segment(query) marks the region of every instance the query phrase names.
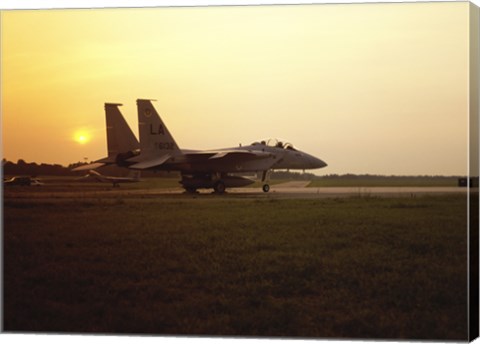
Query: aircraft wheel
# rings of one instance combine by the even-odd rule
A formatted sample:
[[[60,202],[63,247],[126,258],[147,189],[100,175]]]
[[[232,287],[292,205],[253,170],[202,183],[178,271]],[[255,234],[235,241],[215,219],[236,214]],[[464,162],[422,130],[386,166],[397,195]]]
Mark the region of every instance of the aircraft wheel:
[[[263,192],[267,193],[268,191],[269,193],[270,188],[269,184],[264,184],[262,188]]]
[[[218,181],[214,186],[214,188],[215,192],[219,194],[223,194],[224,193],[226,188],[224,182],[222,181]]]

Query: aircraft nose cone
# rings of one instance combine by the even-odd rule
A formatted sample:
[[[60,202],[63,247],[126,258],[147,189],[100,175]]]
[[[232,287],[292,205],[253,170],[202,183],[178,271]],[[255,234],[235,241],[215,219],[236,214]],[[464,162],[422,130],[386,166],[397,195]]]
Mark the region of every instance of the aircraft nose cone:
[[[313,157],[311,157],[310,162],[312,168],[322,168],[327,166],[327,162],[326,164],[323,160]]]

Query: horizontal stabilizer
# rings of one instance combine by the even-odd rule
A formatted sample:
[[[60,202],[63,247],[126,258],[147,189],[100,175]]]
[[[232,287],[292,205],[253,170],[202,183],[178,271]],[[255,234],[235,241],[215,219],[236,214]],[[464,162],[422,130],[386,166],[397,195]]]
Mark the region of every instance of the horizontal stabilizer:
[[[77,171],[92,170],[100,167],[105,165],[105,163],[102,163],[99,162],[90,164],[84,165],[82,165],[71,170],[73,171]]]
[[[101,176],[101,174],[94,170],[89,170],[89,174],[92,174],[97,176]]]
[[[142,161],[136,164],[130,166],[129,168],[134,169],[141,169],[139,170],[147,169],[159,166],[166,162],[171,156],[168,154],[160,156],[160,157],[144,161]]]
[[[111,156],[104,158],[94,161],[94,163],[112,164],[116,163],[116,157],[114,156]]]

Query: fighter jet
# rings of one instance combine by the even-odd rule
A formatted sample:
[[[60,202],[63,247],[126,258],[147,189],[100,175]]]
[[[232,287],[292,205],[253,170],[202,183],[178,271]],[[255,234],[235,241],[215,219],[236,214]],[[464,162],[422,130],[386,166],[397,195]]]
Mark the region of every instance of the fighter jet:
[[[117,103],[105,103],[106,127],[108,156],[104,158],[97,160],[90,164],[82,165],[72,170],[73,171],[92,170],[105,165],[115,164],[121,167],[127,167],[132,164],[127,161],[129,159],[140,154],[140,146],[138,141],[122,115],[118,107],[122,105]]]
[[[130,183],[142,181],[140,179],[140,172],[138,171],[132,171],[131,176],[125,177],[107,176],[103,175],[98,172],[94,170],[90,170],[88,175],[87,176],[88,179],[94,179],[99,182],[106,183],[112,183],[113,187],[119,187],[120,182],[121,183]]]
[[[123,161],[129,168],[139,170],[154,170],[177,171],[181,173],[181,183],[187,192],[194,192],[202,188],[213,188],[215,192],[220,194],[225,192],[226,188],[244,186],[254,182],[249,179],[232,174],[252,172],[262,173],[263,192],[268,192],[270,188],[267,179],[269,171],[275,169],[315,169],[327,166],[324,161],[297,149],[292,144],[274,140],[265,140],[253,143],[247,146],[210,150],[190,150],[180,149],[170,132],[151,103],[149,99],[138,99],[137,103],[140,146],[140,153]]]

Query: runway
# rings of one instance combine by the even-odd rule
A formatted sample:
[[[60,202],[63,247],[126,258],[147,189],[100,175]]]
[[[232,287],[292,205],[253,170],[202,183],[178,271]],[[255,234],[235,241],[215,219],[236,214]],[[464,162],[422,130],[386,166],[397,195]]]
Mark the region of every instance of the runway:
[[[284,185],[281,184],[272,186],[269,193],[263,193],[259,188],[236,188],[228,190],[229,194],[236,195],[255,195],[276,198],[328,198],[351,197],[414,197],[424,195],[462,194],[467,194],[468,188],[452,187],[317,187],[304,187],[289,185]]]
[[[112,190],[100,192],[94,192],[94,194],[84,193],[83,197],[107,197],[112,196],[119,197],[166,197],[170,196],[185,197],[206,197],[211,196],[217,198],[221,197],[230,198],[245,198],[304,199],[329,198],[358,197],[413,197],[425,195],[467,194],[467,188],[449,187],[326,187],[316,188],[300,187],[284,185],[271,186],[270,192],[265,193],[259,188],[247,188],[249,187],[227,189],[227,192],[221,195],[216,194],[210,190],[200,190],[196,194],[187,193],[181,188],[164,188],[132,190]]]
[[[4,189],[4,199],[21,198],[43,199],[92,198],[142,198],[171,197],[192,198],[199,197],[204,198],[213,197],[218,198],[222,197],[229,198],[244,198],[305,199],[359,197],[415,197],[424,195],[467,194],[468,189],[463,187],[306,187],[310,182],[296,181],[271,185],[270,192],[264,193],[260,187],[229,188],[223,195],[214,194],[211,189],[203,189],[194,194],[185,192],[182,187],[163,187],[149,188],[145,187],[133,188],[120,187],[116,189],[106,185],[93,189],[85,188],[80,185],[68,188],[57,188],[53,186],[13,188]]]

